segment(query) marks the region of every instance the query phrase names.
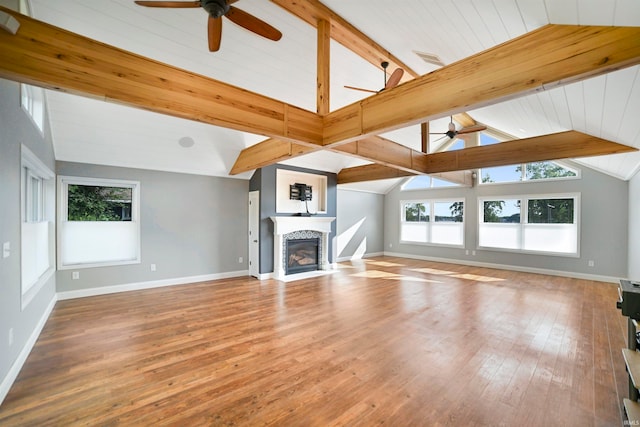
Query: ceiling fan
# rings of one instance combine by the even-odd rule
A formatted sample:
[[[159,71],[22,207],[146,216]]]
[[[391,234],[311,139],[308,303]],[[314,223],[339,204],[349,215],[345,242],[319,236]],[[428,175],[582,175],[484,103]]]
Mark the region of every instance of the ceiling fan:
[[[464,127],[458,130],[457,131],[454,122],[453,124],[453,119],[451,115],[450,121],[447,132],[433,133],[428,133],[431,135],[445,135],[452,139],[459,135],[482,131],[487,129],[487,127],[482,125],[475,125]]]
[[[401,68],[396,68],[387,81],[387,73],[386,71],[390,63],[384,60],[381,64],[384,74],[384,87],[378,91],[356,87],[350,86],[345,85],[344,87],[350,89],[362,91],[372,93],[377,93],[381,92],[386,89],[390,89],[398,85],[405,71]]]
[[[220,47],[222,27],[222,16],[226,16],[230,20],[235,23],[254,33],[274,41],[278,41],[282,36],[281,32],[267,23],[248,13],[231,5],[239,0],[203,0],[199,1],[135,1],[135,3],[141,6],[163,8],[196,8],[201,7],[209,14],[208,23],[208,39],[209,51],[214,52],[218,51]]]

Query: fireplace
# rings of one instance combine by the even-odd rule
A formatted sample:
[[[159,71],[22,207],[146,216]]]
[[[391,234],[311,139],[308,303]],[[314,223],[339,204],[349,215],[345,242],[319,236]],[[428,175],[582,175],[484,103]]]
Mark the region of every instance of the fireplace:
[[[285,258],[286,262],[286,275],[317,270],[319,265],[319,258],[320,238],[311,238],[309,239],[286,239],[286,254]]]
[[[274,228],[274,268],[273,277],[278,280],[289,281],[301,276],[330,270],[334,267],[329,263],[329,236],[331,232],[331,224],[336,218],[315,216],[310,217],[290,216],[273,216]],[[293,271],[289,265],[290,245],[303,242],[306,246],[315,245],[315,256],[311,255],[293,265]],[[313,251],[307,247],[305,251]],[[315,262],[309,258],[315,257]]]

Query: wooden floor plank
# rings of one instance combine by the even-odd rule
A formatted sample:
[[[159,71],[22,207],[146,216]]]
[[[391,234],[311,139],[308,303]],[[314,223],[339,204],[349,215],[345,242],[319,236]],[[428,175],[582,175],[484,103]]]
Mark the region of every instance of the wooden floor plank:
[[[389,257],[341,263],[336,274],[288,283],[239,278],[78,299],[58,302],[17,379],[0,409],[0,426],[49,425],[303,425],[308,426],[437,425],[622,425],[622,400],[626,392],[626,375],[620,349],[626,341],[626,323],[615,306],[617,295],[615,284]]]

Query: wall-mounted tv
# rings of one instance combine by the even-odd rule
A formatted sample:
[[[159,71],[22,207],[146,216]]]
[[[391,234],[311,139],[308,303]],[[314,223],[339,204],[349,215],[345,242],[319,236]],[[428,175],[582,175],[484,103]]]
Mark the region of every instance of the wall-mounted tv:
[[[290,184],[290,200],[308,201],[312,200],[312,186],[301,183]]]

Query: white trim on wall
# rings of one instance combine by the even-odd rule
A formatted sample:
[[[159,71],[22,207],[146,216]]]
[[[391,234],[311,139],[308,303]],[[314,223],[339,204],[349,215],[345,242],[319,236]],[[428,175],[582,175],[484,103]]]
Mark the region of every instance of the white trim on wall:
[[[68,291],[57,292],[58,300],[63,300],[79,298],[131,291],[179,285],[237,277],[249,276],[249,270],[236,271],[221,273],[201,275],[149,281],[116,285]]]
[[[36,342],[39,337],[41,332],[50,316],[58,299],[56,295],[54,295],[22,349],[6,375],[0,384],[0,406],[10,390],[28,357]]]
[[[430,261],[471,266],[490,268],[505,270],[548,275],[572,278],[618,284],[620,279],[625,279],[620,277],[604,276],[573,272],[555,270],[504,264],[497,264],[484,262],[480,262],[457,259],[434,257],[394,252],[385,251],[383,256],[390,256],[403,258]]]

